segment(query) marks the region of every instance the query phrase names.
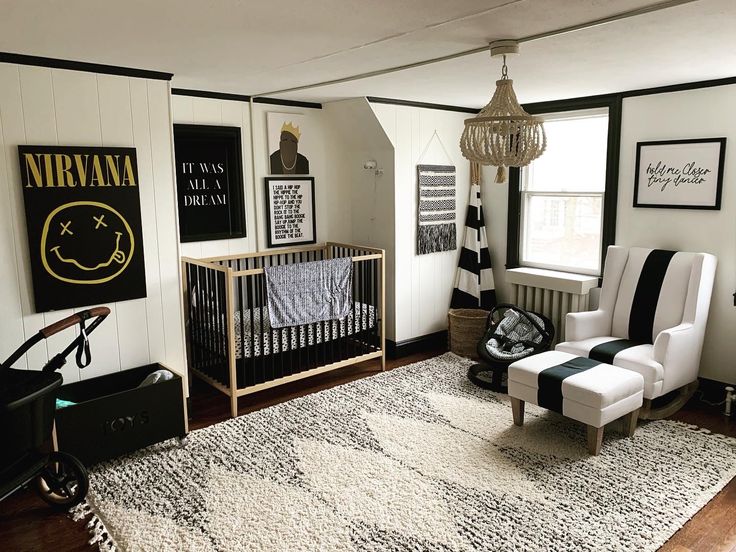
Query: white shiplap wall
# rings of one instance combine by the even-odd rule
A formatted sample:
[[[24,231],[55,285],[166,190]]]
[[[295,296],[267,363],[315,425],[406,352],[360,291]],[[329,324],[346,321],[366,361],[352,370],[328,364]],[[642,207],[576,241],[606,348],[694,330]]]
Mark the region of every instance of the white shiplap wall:
[[[400,342],[446,329],[448,312],[460,248],[463,238],[469,190],[469,163],[462,156],[459,146],[459,140],[467,114],[440,110],[372,103],[372,107],[387,136],[394,146],[395,258],[394,276],[395,280],[395,341]],[[420,162],[426,164],[446,164],[448,154],[456,169],[456,181],[458,250],[424,255],[416,255],[416,224],[417,198],[416,165]],[[432,139],[435,130],[442,144]]]
[[[73,313],[71,309],[46,313],[34,313],[31,274],[17,152],[17,145],[134,146],[137,152],[147,289],[147,298],[108,304],[112,313],[92,336],[93,363],[80,371],[72,359],[62,370],[65,382],[72,382],[153,362],[161,362],[181,373],[186,374],[181,310],[179,256],[174,185],[169,82],[0,63],[0,298],[0,358],[5,358],[26,339],[43,327]],[[54,336],[32,349],[16,367],[39,369],[74,337],[71,329]]]
[[[386,251],[386,301],[389,306],[385,315],[387,339],[395,340],[395,313],[393,308],[395,293],[394,265],[395,205],[393,200],[394,192],[394,147],[384,131],[366,98],[357,98],[324,104],[324,113],[328,118],[329,126],[337,132],[340,151],[330,162],[330,176],[338,185],[333,196],[343,217],[347,216],[350,235],[344,239],[353,243],[382,248]],[[383,172],[378,176],[374,170],[364,169],[364,162],[374,160]]]

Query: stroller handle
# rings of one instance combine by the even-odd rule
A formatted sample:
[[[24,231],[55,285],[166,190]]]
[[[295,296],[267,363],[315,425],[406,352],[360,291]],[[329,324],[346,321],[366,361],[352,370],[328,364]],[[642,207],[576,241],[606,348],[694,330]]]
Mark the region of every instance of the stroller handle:
[[[73,349],[81,347],[81,351],[78,355],[77,363],[80,368],[89,364],[90,357],[88,351],[87,335],[93,331],[110,313],[110,308],[100,306],[81,311],[41,329],[34,334],[8,357],[0,366],[0,371],[10,368],[18,359],[35,345],[53,335],[78,324],[83,325],[88,319],[94,319],[72,342],[66,349],[52,358],[44,367],[44,371],[53,371],[64,365],[66,356],[70,354]],[[87,353],[87,363],[82,366],[81,352]]]
[[[56,322],[39,330],[39,334],[45,339],[57,333],[75,325],[87,319],[100,317],[102,319],[106,318],[110,313],[109,307],[99,306],[79,312]]]

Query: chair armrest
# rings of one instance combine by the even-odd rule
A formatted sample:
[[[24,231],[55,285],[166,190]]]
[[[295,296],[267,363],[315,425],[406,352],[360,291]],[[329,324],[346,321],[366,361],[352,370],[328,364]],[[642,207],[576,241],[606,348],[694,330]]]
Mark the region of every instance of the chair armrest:
[[[695,356],[696,359],[700,354],[700,347],[698,341],[703,339],[701,332],[697,332],[694,325],[690,323],[683,323],[677,326],[661,331],[655,339],[653,350],[653,356],[655,360],[664,366],[675,360]]]
[[[659,333],[655,340],[653,351],[654,360],[663,366],[663,379],[661,395],[691,383],[697,380],[700,366],[700,358],[704,335],[703,328],[689,323],[683,323]]]
[[[604,311],[600,310],[571,313],[566,314],[565,330],[564,341],[579,341],[594,337],[611,335],[611,315]]]

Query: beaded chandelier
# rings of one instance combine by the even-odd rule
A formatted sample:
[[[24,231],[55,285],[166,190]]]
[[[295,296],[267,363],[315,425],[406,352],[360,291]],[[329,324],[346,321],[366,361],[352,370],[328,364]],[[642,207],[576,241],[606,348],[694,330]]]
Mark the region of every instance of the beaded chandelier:
[[[505,40],[491,44],[491,56],[503,55],[502,78],[496,81],[496,89],[490,102],[474,118],[465,120],[465,125],[460,144],[463,156],[482,165],[492,165],[498,167],[496,182],[503,182],[505,178],[505,167],[523,167],[542,155],[546,147],[546,137],[542,120],[529,114],[520,106],[513,88],[513,80],[509,79],[506,58],[506,53],[518,53],[518,42]]]

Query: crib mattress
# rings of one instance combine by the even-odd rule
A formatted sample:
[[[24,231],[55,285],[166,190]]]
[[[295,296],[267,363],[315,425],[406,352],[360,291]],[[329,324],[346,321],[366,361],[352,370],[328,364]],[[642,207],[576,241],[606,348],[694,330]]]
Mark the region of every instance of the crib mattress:
[[[254,309],[251,316],[251,310],[236,311],[234,330],[236,359],[255,357],[288,351],[328,342],[363,331],[374,328],[376,324],[376,312],[374,306],[356,302],[349,315],[342,319],[278,329],[271,329],[267,308],[263,307],[263,322],[261,322],[261,309]]]

